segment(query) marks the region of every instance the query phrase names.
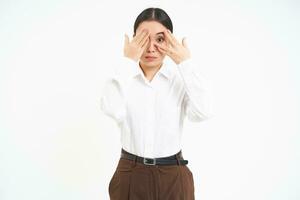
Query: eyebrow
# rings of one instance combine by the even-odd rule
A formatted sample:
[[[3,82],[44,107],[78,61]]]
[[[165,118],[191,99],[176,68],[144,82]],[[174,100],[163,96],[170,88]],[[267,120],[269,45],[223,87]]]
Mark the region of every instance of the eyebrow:
[[[160,34],[164,34],[164,32],[160,32],[156,33],[156,35]]]

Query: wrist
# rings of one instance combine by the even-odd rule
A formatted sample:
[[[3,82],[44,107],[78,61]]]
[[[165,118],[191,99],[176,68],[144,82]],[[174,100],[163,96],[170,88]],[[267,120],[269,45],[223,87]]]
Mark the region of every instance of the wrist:
[[[183,62],[190,59],[190,56],[187,57],[179,59],[176,61],[174,62],[178,65]]]

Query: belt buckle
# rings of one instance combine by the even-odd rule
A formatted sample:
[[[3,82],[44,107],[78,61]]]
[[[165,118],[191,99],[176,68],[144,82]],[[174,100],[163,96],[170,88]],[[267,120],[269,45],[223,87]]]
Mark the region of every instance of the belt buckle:
[[[156,158],[148,158],[144,157],[143,162],[145,165],[155,165],[156,163]],[[152,160],[152,163],[147,162],[147,160]]]

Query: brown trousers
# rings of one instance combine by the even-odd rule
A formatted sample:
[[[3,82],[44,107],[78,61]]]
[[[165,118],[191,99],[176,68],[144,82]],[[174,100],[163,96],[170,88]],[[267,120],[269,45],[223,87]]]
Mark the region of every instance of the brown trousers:
[[[195,200],[194,193],[194,184],[193,175],[189,168],[185,165],[147,165],[131,160],[120,158],[116,169],[109,183],[108,191],[109,191],[110,200]]]

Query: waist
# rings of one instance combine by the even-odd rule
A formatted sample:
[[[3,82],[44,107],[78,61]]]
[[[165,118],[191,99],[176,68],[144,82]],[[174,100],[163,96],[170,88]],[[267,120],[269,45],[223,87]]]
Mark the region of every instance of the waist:
[[[182,151],[181,150],[177,153],[176,154],[165,157],[150,158],[144,157],[139,156],[126,151],[122,147],[121,154],[121,158],[127,159],[141,163],[147,165],[175,165],[173,164],[183,165],[188,164],[188,161],[183,159]]]
[[[182,159],[183,159],[182,150],[181,150],[175,154],[171,155],[172,156],[160,157],[154,157],[157,159],[176,159],[176,155],[177,156]],[[122,148],[121,150],[121,154],[124,153],[129,155],[141,157],[142,156],[139,156],[129,152]]]

